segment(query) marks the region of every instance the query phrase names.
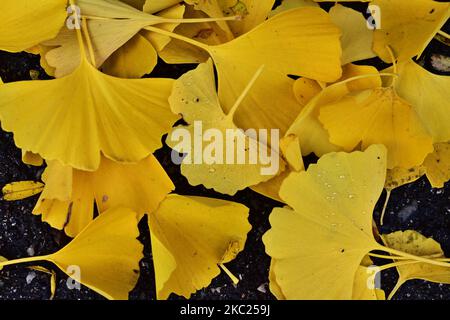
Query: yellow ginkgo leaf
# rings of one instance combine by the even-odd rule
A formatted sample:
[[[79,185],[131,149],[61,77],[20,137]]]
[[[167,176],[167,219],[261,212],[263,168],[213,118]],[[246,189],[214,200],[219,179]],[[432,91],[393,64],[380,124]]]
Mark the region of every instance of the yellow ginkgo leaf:
[[[409,230],[405,231],[399,231],[382,236],[385,243],[389,247],[418,256],[432,256],[437,258],[444,257],[444,254],[439,243],[431,238],[428,238],[415,231]],[[418,263],[412,263],[399,265],[396,267],[399,274],[399,278],[395,287],[388,298],[391,298],[395,294],[402,284],[409,280],[418,279],[439,283],[445,283],[450,284],[450,269],[446,267],[417,262]]]
[[[379,143],[384,144],[388,150],[388,168],[402,167],[408,168],[420,165],[428,154],[433,151],[432,140],[411,105],[399,97],[392,88],[383,88],[378,88],[354,92],[334,103],[321,107],[319,119],[330,134],[330,141],[335,144],[341,146],[346,150],[351,151],[360,144],[363,150],[372,144]]]
[[[450,141],[450,101],[448,98],[448,89],[450,86],[450,77],[437,75],[426,70],[412,60],[403,63],[398,65],[398,70],[399,76],[395,83],[396,90],[401,97],[411,103],[422,122],[433,138],[434,143]]]
[[[156,65],[158,60],[157,52],[153,46],[142,35],[137,34],[124,45],[114,52],[105,62],[102,67],[102,71],[110,75],[122,78],[140,78],[144,75],[151,72]]]
[[[130,291],[134,288],[139,276],[139,262],[143,257],[143,245],[136,239],[139,235],[137,214],[128,208],[115,208],[105,212],[93,221],[74,239],[66,246],[57,252],[49,255],[7,261],[0,264],[0,268],[7,265],[39,261],[48,261],[54,263],[64,272],[84,285],[109,299],[127,300]]]
[[[344,65],[348,63],[360,60],[368,59],[377,56],[372,50],[373,36],[373,31],[367,27],[367,21],[361,13],[350,8],[337,4],[330,9],[329,14],[333,23],[337,25],[342,31],[342,35],[341,39],[342,45],[342,64]],[[317,6],[319,5],[311,0],[284,0],[282,4],[273,11],[270,16],[295,8],[307,6]]]
[[[196,70],[188,72],[175,82],[173,93],[169,99],[173,112],[182,114],[189,126],[175,127],[167,138],[167,144],[179,153],[187,154],[181,163],[181,172],[189,181],[191,185],[203,185],[219,192],[232,195],[245,188],[270,179],[284,169],[283,164],[276,149],[271,148],[256,136],[252,136],[239,129],[233,122],[234,110],[226,116],[217,97],[212,61],[210,59],[207,63],[199,65]],[[270,163],[263,163],[260,157],[261,151],[270,158]],[[198,143],[199,134],[210,142]],[[240,98],[234,109],[239,106]]]
[[[434,145],[434,152],[428,155],[424,162],[427,177],[431,184],[435,188],[442,188],[446,182],[450,180],[450,143],[439,143]]]
[[[165,200],[155,212],[149,214],[149,222],[152,238],[152,243],[156,241],[158,250],[152,254],[155,261],[155,274],[158,299],[167,299],[169,295],[173,293],[189,298],[192,293],[209,285],[212,279],[220,274],[219,264],[227,262],[235,258],[235,255],[243,249],[246,241],[247,233],[252,229],[247,220],[249,210],[244,206],[236,203],[208,198],[171,195]],[[171,274],[167,279],[167,270],[173,270],[175,260],[176,268]],[[229,248],[232,243],[234,255],[230,256]],[[224,261],[224,254],[229,258]]]
[[[431,0],[373,0],[371,4],[379,7],[380,22],[374,34],[374,50],[385,62],[392,62],[387,46],[391,47],[395,56],[400,61],[404,61],[421,54],[428,44],[439,30],[445,23],[449,17],[450,7],[449,3],[442,3]]]
[[[367,21],[361,13],[352,9],[337,4],[331,8],[329,12],[331,19],[342,31],[342,36],[341,38],[343,55],[342,56],[342,65],[359,60],[369,59],[377,55],[372,51],[373,33],[374,32],[367,27]]]
[[[23,149],[39,154],[47,160],[58,160],[65,164],[81,170],[93,171],[97,169],[100,163],[101,154],[116,161],[128,163],[140,161],[161,146],[161,136],[169,130],[178,117],[171,112],[167,100],[173,84],[172,79],[133,79],[125,80],[105,75],[91,66],[87,60],[83,59],[81,64],[72,75],[59,79],[44,81],[27,81],[4,84],[0,88],[0,118],[3,129],[14,133],[15,144]]]
[[[8,201],[12,201],[24,199],[40,193],[43,190],[44,186],[42,183],[33,181],[22,181],[18,182],[15,182],[5,185],[2,190],[3,195],[2,199]]]
[[[154,211],[159,204],[174,187],[170,179],[156,159],[152,155],[136,164],[119,164],[104,157],[98,170],[94,172],[86,172],[63,166],[57,162],[50,162],[43,175],[43,180],[46,184],[43,192],[33,211],[34,214],[42,214],[42,220],[48,222],[53,228],[64,229],[69,236],[76,236],[93,218],[93,211],[94,199],[100,213],[114,207],[123,206],[131,208],[141,216],[145,213]]]
[[[19,52],[35,46],[41,42],[55,37],[64,24],[67,15],[66,10],[67,0],[48,0],[37,2],[31,2],[28,0],[15,0],[13,1],[2,1],[0,16],[0,20],[2,24],[2,28],[0,32],[0,50],[15,52]]]
[[[352,299],[355,275],[361,262],[367,253],[380,247],[372,235],[372,212],[384,185],[386,166],[386,149],[380,145],[373,145],[364,152],[344,153],[331,153],[322,157],[316,165],[311,165],[306,172],[293,173],[285,180],[280,191],[280,195],[292,209],[286,208],[275,208],[270,216],[271,228],[263,237],[267,253],[275,260],[274,271],[277,283],[287,299]]]

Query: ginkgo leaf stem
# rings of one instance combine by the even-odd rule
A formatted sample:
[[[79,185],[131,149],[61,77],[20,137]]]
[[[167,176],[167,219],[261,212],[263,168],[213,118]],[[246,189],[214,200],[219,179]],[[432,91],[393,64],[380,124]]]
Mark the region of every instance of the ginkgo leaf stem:
[[[242,16],[235,16],[215,18],[192,18],[174,19],[154,16],[154,18],[142,19],[143,21],[148,20],[150,25],[165,23],[169,23],[180,24],[184,23],[188,24],[193,23],[203,23],[223,21],[237,21],[242,20]],[[82,15],[82,17],[91,20],[115,20],[117,19],[106,17],[95,16],[87,15]],[[133,20],[131,19],[121,19],[124,20]],[[132,19],[135,20],[140,20],[138,19]]]
[[[425,263],[444,267],[450,267],[450,263],[442,261],[430,259],[428,258],[417,256],[401,251],[391,248],[385,246],[381,246],[380,250],[390,253],[396,256],[399,256],[408,258],[412,260],[414,260]]]
[[[231,271],[227,268],[226,268],[224,264],[220,263],[219,265],[221,269],[225,272],[235,285],[237,285],[239,283],[239,279],[231,273]]]
[[[82,18],[82,30],[85,37],[91,62],[91,64],[95,67],[96,67],[96,63],[95,56],[92,43],[90,37],[87,23],[86,18]]]
[[[450,262],[450,258],[436,258],[438,259],[434,259],[437,261]]]
[[[47,260],[48,256],[33,256],[35,257],[30,257],[22,258],[0,262],[0,268],[4,268],[2,267],[13,265],[27,263],[31,262],[42,261]]]
[[[264,65],[262,65],[256,72],[252,78],[249,82],[244,90],[238,98],[233,106],[230,110],[226,117],[227,119],[232,121],[236,112],[238,108],[241,104],[242,102],[248,94],[263,71],[264,67]]]
[[[390,47],[390,46],[387,45],[386,48],[389,53],[390,56],[393,64],[393,70],[395,74],[398,74],[397,63],[396,59],[392,50]],[[395,86],[396,78],[393,78],[392,80],[391,87],[393,87]]]
[[[383,259],[394,260],[408,260],[409,258],[399,256],[385,255],[372,253],[368,253],[369,256]]]
[[[159,28],[151,26],[148,26],[143,28],[143,29],[157,33],[176,39],[190,44],[209,52],[210,48],[210,46],[189,38],[169,31],[163,30]]]
[[[384,223],[384,219],[387,207],[391,194],[391,190],[386,190],[387,192],[386,198],[385,200],[381,214],[380,221],[380,222],[381,227]]]
[[[445,32],[441,30],[440,29],[437,33],[442,36],[448,39],[450,39],[450,35]]]
[[[401,256],[395,255],[397,256],[391,255],[385,255],[372,253],[368,253],[369,256],[375,257],[383,259],[396,260],[411,260],[411,259],[407,257]],[[442,259],[434,259],[437,258],[441,258],[442,256],[441,252],[436,254],[432,255],[421,256],[422,258],[433,259],[440,261],[442,261]]]
[[[412,260],[408,260],[406,261],[400,261],[387,264],[379,266],[376,267],[378,272],[384,271],[395,267],[398,267],[406,265],[421,263],[418,261]]]
[[[79,45],[80,53],[82,59],[86,57],[86,52],[85,50],[83,38],[80,28],[76,27],[77,40]],[[74,19],[77,21],[81,21],[81,17],[78,14],[77,10],[74,10]],[[74,0],[69,0],[70,5],[73,7],[77,6],[76,5],[76,1]]]
[[[395,294],[400,288],[403,285],[404,281],[397,281],[396,285],[395,286],[392,290],[387,298],[387,300],[391,300],[392,298]]]
[[[343,80],[339,82],[334,83],[328,86],[327,89],[333,87],[344,84],[354,81],[371,77],[380,76],[398,77],[398,74],[394,73],[390,73],[386,72],[388,73],[378,73],[368,74],[356,76]]]
[[[162,23],[204,23],[222,21],[237,21],[242,20],[242,16],[229,16],[231,17],[211,18],[201,18],[181,19],[177,19],[161,18],[163,19]]]

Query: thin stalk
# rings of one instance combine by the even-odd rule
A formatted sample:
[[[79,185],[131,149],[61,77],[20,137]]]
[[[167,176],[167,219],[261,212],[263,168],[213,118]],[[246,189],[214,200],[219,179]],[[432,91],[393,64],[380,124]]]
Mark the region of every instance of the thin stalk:
[[[408,258],[412,260],[415,260],[419,262],[422,262],[438,266],[446,267],[450,267],[450,263],[442,261],[437,260],[433,260],[428,258],[417,256],[391,248],[380,245],[379,251],[380,250],[381,250],[392,254],[396,256],[399,256]]]
[[[242,102],[248,94],[255,83],[260,76],[264,68],[264,65],[257,70],[255,74],[247,85],[243,92],[241,94],[238,98],[233,106],[230,110],[226,117],[230,120],[232,120],[238,108]]]
[[[415,264],[420,262],[412,260],[406,260],[408,261],[403,261],[395,262],[387,264],[381,266],[377,266],[378,272],[384,271],[392,268],[406,265]]]
[[[36,256],[34,257],[29,257],[11,260],[0,262],[0,268],[4,268],[2,267],[13,265],[27,263],[31,262],[42,261],[47,260],[47,256]]]
[[[213,18],[201,18],[181,19],[175,19],[163,18],[163,23],[204,23],[222,21],[237,21],[242,20],[242,16],[229,16],[231,17]]]
[[[403,284],[405,282],[401,281],[397,281],[397,282],[394,288],[393,289],[390,293],[387,299],[387,300],[391,300],[392,298],[399,289]]]
[[[383,259],[394,260],[409,260],[409,258],[407,258],[400,256],[385,255],[372,253],[368,253],[369,256]]]
[[[386,190],[387,192],[386,198],[384,204],[381,215],[380,219],[380,223],[382,227],[384,223],[385,212],[386,212],[387,205],[389,201],[391,193],[391,190]]]
[[[227,268],[226,268],[224,264],[220,263],[219,265],[221,269],[225,272],[235,285],[237,285],[239,283],[239,279],[231,273],[231,271]]]
[[[82,17],[90,20],[115,20],[115,19],[104,17],[100,17],[96,16],[84,15],[83,13]]]
[[[369,256],[375,257],[383,259],[394,260],[410,260],[412,259],[403,256],[385,255],[372,253],[368,253]],[[450,259],[446,258],[441,258],[442,256],[441,252],[436,254],[423,256],[421,256],[422,258],[433,259],[439,261],[450,261]]]
[[[156,27],[150,26],[148,26],[144,28],[143,29],[164,35],[190,44],[209,52],[210,50],[210,46],[200,42],[181,35],[168,31],[160,29]]]
[[[88,28],[86,18],[82,18],[82,30],[84,34],[88,48],[91,64],[95,67],[96,67],[96,63],[95,56],[92,44],[90,37]]]
[[[216,18],[190,18],[174,19],[155,16],[154,15],[155,19],[147,19],[153,22],[150,24],[171,23],[179,24],[184,23],[203,23],[223,21],[237,21],[242,20],[242,16],[235,16]],[[95,16],[87,15],[82,15],[82,17],[87,19],[94,20],[117,20],[119,19],[112,18]],[[123,20],[129,20],[127,19],[120,19]]]
[[[441,30],[440,29],[437,33],[442,36],[448,39],[450,39],[450,35],[445,32]]]
[[[391,48],[387,45],[386,47],[388,51],[392,61],[393,65],[393,70],[395,74],[398,74],[397,64],[396,59]],[[391,87],[393,87],[395,86],[396,78],[393,78],[392,80]]]
[[[434,260],[438,261],[445,262],[450,262],[450,258],[438,258]]]
[[[76,28],[77,39],[79,46],[80,50],[80,54],[82,58],[82,59],[86,57],[86,53],[84,45],[83,38],[81,31],[79,28]],[[74,13],[76,21],[81,21],[81,17],[78,14],[77,10],[74,10]],[[70,5],[74,7],[76,6],[76,1],[74,0],[69,0]]]
[[[384,72],[386,73],[378,73],[361,75],[357,76],[335,83],[332,84],[327,87],[328,88],[336,86],[357,80],[371,77],[380,76],[398,77],[399,76],[395,73],[388,73]]]

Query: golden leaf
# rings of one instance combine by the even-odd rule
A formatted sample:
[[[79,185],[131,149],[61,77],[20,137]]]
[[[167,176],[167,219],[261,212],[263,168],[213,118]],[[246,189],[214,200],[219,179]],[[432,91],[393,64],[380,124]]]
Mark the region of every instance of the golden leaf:
[[[275,261],[273,268],[277,283],[287,299],[352,299],[355,275],[361,262],[367,253],[380,247],[372,235],[372,212],[384,185],[386,166],[386,149],[380,145],[375,145],[368,148],[364,153],[356,152],[350,154],[340,153],[331,153],[322,157],[316,165],[311,165],[306,172],[292,173],[284,182],[280,191],[280,196],[291,208],[275,208],[270,216],[271,228],[263,237],[267,252]]]
[[[43,190],[44,186],[42,183],[33,181],[22,181],[18,182],[15,182],[5,185],[2,190],[3,195],[2,199],[8,201],[12,201],[24,199],[40,193]]]
[[[235,203],[226,201],[200,197],[188,197],[176,195],[170,195],[155,212],[149,214],[149,222],[152,238],[153,251],[153,255],[155,263],[155,273],[158,299],[167,299],[170,294],[174,293],[189,298],[192,293],[209,285],[212,279],[220,274],[219,264],[227,262],[235,257],[237,253],[243,250],[247,235],[251,228],[247,220],[249,210],[245,206]],[[233,255],[228,254],[230,243],[233,243]],[[168,270],[175,270],[169,275]],[[224,261],[224,254],[227,258]]]
[[[79,271],[75,280],[109,299],[116,299],[123,300],[128,299],[128,294],[134,287],[139,277],[139,262],[142,257],[143,246],[137,239],[139,232],[137,226],[137,214],[130,209],[122,208],[115,208],[105,212],[93,221],[74,239],[58,252],[44,256],[39,256],[0,262],[0,267],[22,263],[41,261],[48,261],[53,263],[69,276],[73,276],[72,272]]]

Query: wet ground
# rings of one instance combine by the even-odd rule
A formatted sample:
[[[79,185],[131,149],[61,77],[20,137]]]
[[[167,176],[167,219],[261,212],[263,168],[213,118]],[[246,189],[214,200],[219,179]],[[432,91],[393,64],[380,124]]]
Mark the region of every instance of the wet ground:
[[[268,288],[268,272],[270,260],[265,253],[261,238],[269,227],[268,217],[272,209],[280,204],[248,190],[241,191],[234,197],[224,196],[200,187],[191,187],[180,173],[178,167],[171,163],[169,149],[165,148],[157,152],[158,157],[177,187],[178,194],[207,196],[231,200],[242,203],[250,208],[250,221],[253,227],[249,235],[245,250],[228,266],[231,272],[242,280],[236,287],[224,273],[216,278],[209,287],[193,295],[191,299],[273,299]],[[450,186],[448,182],[444,189],[432,189],[425,177],[417,181],[394,190],[388,206],[382,233],[411,229],[416,230],[428,237],[432,237],[440,243],[447,256],[450,257]],[[52,229],[37,216],[33,216],[31,212],[37,198],[37,196],[26,200],[14,202],[0,201],[0,255],[10,259],[52,253],[65,245],[69,240],[62,232]],[[29,269],[25,266],[4,267],[0,274],[0,299],[48,299],[50,295],[50,277],[46,274]],[[20,151],[14,146],[12,135],[0,131],[0,187],[9,182],[23,180],[39,180],[43,168],[30,167],[21,163]],[[38,57],[26,53],[12,54],[0,52],[0,76],[5,82],[28,80],[32,78],[48,79],[40,67]],[[146,255],[141,262],[141,275],[136,287],[130,294],[130,299],[155,299],[153,267],[150,251],[149,235],[146,223],[140,222],[141,233],[140,240],[144,243]],[[395,295],[393,299],[450,299],[450,285],[437,284],[419,280],[407,282]],[[57,272],[57,285],[55,299],[104,299],[96,293],[84,287],[80,290],[69,290],[66,285],[67,277],[53,265],[44,263],[43,265]],[[434,40],[425,53],[423,61],[425,66],[434,72],[449,75],[448,71],[433,69],[432,57],[438,54],[450,57],[449,48]],[[162,64],[153,72],[152,76],[169,76],[175,78],[193,66],[181,66],[169,67]],[[395,270],[388,270],[382,274],[382,288],[389,292],[395,284],[397,275]],[[378,222],[383,200],[383,195],[375,211],[375,218]],[[372,60],[375,66],[382,67],[379,61]],[[316,160],[309,156],[308,162]]]

